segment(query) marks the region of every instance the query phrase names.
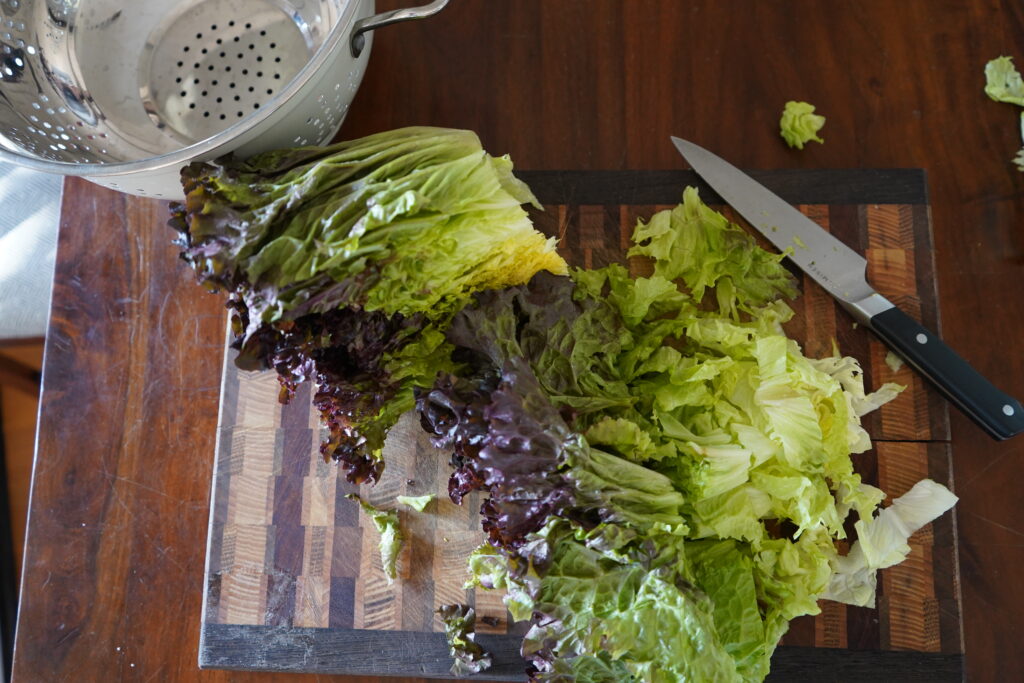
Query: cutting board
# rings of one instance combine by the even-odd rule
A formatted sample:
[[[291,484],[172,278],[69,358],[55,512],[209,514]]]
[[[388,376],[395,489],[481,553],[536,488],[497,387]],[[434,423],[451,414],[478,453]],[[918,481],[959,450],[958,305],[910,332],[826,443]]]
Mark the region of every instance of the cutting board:
[[[487,679],[518,680],[524,677],[518,646],[524,625],[510,624],[499,594],[464,589],[466,556],[484,539],[479,527],[479,493],[457,506],[447,499],[448,455],[432,448],[413,415],[407,415],[388,437],[385,475],[376,487],[354,487],[318,453],[320,428],[305,385],[289,405],[279,405],[275,374],[238,372],[229,351],[225,357],[207,559],[200,667],[213,668],[446,677],[451,665],[436,608],[452,601],[473,604],[481,616],[494,617],[490,625],[478,622],[479,640],[495,657]],[[821,615],[796,619],[773,660],[773,678],[829,671],[849,679],[924,674],[929,681],[962,679],[962,643],[954,515],[948,514],[914,534],[908,561],[881,573],[876,610],[823,602]],[[939,329],[925,176],[921,170],[791,171],[756,172],[758,179],[868,258],[868,277],[877,289],[930,329]],[[869,388],[892,380],[908,386],[904,394],[864,420],[876,446],[854,459],[865,480],[898,497],[924,476],[952,486],[947,405],[905,366],[894,372],[885,363],[886,350],[814,284],[805,279],[788,330],[811,356],[830,355],[834,339],[844,353],[861,359]],[[636,271],[643,266],[624,257],[636,221],[679,202],[685,185],[697,185],[703,199],[738,220],[692,172],[520,172],[546,208],[531,213],[537,228],[559,238],[559,251],[573,265],[596,268],[617,261]],[[393,508],[395,495],[438,494],[423,513],[398,506],[406,541],[399,559],[399,579],[390,586],[381,570],[376,531],[345,493],[356,492],[380,507]]]

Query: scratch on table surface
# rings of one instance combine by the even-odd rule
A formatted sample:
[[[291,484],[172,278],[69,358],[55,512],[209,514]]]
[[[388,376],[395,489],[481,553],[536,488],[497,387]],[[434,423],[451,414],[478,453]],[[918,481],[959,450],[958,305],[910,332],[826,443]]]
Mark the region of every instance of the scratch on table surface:
[[[152,674],[146,678],[144,683],[147,683],[152,680],[163,670],[164,666],[162,666],[159,668]]]
[[[1017,536],[1024,538],[1024,532],[1018,530],[990,519],[982,515],[968,511],[968,514],[990,524],[1009,532]]]
[[[150,486],[141,483],[130,478],[118,475],[116,475],[111,478],[117,481],[123,481],[143,489],[157,494],[168,499],[180,501],[180,498],[176,498],[170,495],[165,492]]]
[[[1005,456],[1012,451],[1006,450],[994,458],[976,474],[965,483],[962,488],[966,489],[968,487],[975,481],[985,474],[986,472],[996,464],[1005,458]]]
[[[69,639],[73,637],[81,630],[80,627],[76,626],[68,631],[64,634],[55,642],[55,647],[60,645]]]

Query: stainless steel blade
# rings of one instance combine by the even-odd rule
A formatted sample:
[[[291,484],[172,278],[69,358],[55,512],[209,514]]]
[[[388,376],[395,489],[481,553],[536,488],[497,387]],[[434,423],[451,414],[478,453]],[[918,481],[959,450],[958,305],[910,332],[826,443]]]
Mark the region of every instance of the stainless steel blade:
[[[876,293],[866,281],[867,260],[773,193],[734,166],[695,144],[673,136],[671,140],[691,167],[734,209],[814,280],[823,287],[857,318],[866,324],[873,315],[892,307],[891,303]]]

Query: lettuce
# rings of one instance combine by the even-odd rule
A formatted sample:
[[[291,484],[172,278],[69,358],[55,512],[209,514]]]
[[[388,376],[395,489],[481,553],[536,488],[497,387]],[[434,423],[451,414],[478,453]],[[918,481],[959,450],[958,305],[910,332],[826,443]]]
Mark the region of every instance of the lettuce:
[[[180,234],[181,255],[208,289],[229,291],[238,367],[248,370],[274,368],[283,382],[282,400],[289,400],[297,384],[308,380],[317,384],[314,401],[330,434],[320,448],[324,456],[343,463],[350,482],[377,481],[383,470],[381,451],[385,435],[401,414],[414,406],[412,387],[429,385],[437,371],[452,368],[444,332],[451,317],[475,291],[521,284],[541,269],[563,274],[567,270],[552,241],[534,229],[521,205],[537,203],[529,189],[512,175],[511,160],[489,156],[471,131],[413,126],[329,146],[272,151],[243,161],[231,158],[192,164],[181,171],[185,200],[172,205],[171,224]]]
[[[1015,104],[1024,107],[1024,81],[1013,63],[1012,57],[1002,56],[988,62],[984,70],[986,81],[984,90],[985,94],[995,101]]]
[[[823,597],[855,605],[875,607],[876,571],[902,562],[911,551],[907,541],[914,532],[952,508],[958,498],[943,486],[929,479],[925,479],[916,483],[907,493],[893,500],[892,504],[873,517],[864,517],[854,524],[859,535],[847,555],[834,558],[834,573]]]
[[[787,101],[780,122],[780,131],[783,138],[790,147],[800,149],[809,141],[824,142],[817,134],[825,124],[825,117],[815,114],[815,107],[807,102]]]
[[[389,584],[393,583],[397,575],[397,560],[404,538],[399,525],[399,519],[397,511],[387,511],[379,509],[361,499],[358,494],[346,494],[346,498],[358,502],[363,511],[369,516],[380,536],[379,545],[382,567]]]
[[[418,496],[413,497],[400,495],[396,497],[396,502],[400,504],[405,505],[419,512],[423,512],[428,505],[437,497],[433,494]]]
[[[469,292],[521,283],[539,270],[566,271],[552,241],[535,231],[520,204],[537,202],[527,187],[513,176],[510,159],[489,157],[471,131],[412,126],[334,145],[272,151],[241,161],[230,158],[191,164],[182,171],[186,200],[175,208],[175,225],[182,231],[186,248],[183,255],[205,282],[237,291],[250,311],[250,333],[259,324],[355,305],[367,310],[408,315],[423,313],[435,319],[456,309]]]
[[[445,633],[453,660],[451,671],[455,676],[463,676],[484,671],[492,665],[492,657],[475,640],[475,610],[467,605],[451,604],[440,607],[437,611],[441,617],[445,627]]]
[[[559,276],[541,272],[521,286],[480,293],[454,317],[446,335],[458,366],[415,394],[422,422],[438,446],[454,452],[449,494],[456,503],[471,489],[488,495],[481,511],[489,543],[471,555],[469,587],[505,589],[512,617],[532,622],[521,650],[539,681],[761,680],[767,675],[772,653],[792,618],[819,612],[818,600],[841,584],[855,590],[871,581],[877,568],[904,556],[888,509],[871,522],[884,493],[862,482],[849,456],[871,447],[859,418],[896,396],[901,388],[890,384],[869,395],[858,362],[841,356],[809,360],[781,328],[793,313],[782,299],[795,293],[795,281],[776,256],[761,250],[749,235],[703,204],[693,189],[686,189],[682,204],[638,224],[630,255],[650,260],[651,276],[634,278],[620,265]],[[859,514],[858,539],[847,556],[837,553],[853,510]],[[900,534],[936,510],[917,514],[913,496],[894,508],[908,511]]]
[[[986,84],[984,90],[987,95],[995,101],[1009,103],[1024,107],[1024,80],[1013,64],[1012,57],[1002,56],[987,62],[985,69]],[[1024,171],[1024,148],[1022,148],[1013,159],[1013,163],[1019,170]],[[1024,112],[1021,112],[1021,135],[1024,140]]]

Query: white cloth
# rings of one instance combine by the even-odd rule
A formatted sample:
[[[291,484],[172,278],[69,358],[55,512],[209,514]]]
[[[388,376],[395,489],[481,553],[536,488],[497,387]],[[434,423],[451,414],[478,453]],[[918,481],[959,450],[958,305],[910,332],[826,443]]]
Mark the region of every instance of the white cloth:
[[[47,328],[54,271],[63,177],[29,170],[0,161],[0,339],[44,337]]]

